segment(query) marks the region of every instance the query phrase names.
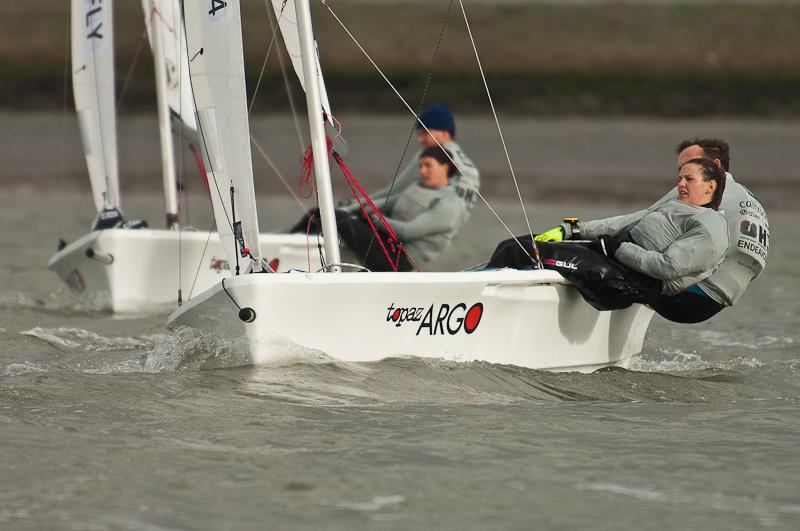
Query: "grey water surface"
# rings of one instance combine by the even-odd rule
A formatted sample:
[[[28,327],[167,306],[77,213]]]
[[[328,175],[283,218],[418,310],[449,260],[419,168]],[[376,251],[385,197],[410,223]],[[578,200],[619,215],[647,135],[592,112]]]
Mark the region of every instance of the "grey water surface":
[[[592,374],[555,374],[508,366],[402,358],[351,365],[298,352],[296,362],[277,367],[230,367],[224,345],[207,343],[185,332],[165,332],[165,316],[113,316],[73,297],[45,267],[57,237],[76,238],[89,225],[92,211],[88,195],[50,191],[44,194],[3,193],[0,204],[0,529],[338,529],[797,529],[800,525],[800,335],[798,331],[800,242],[794,237],[797,215],[789,211],[771,212],[772,242],[768,267],[736,307],[701,325],[674,325],[655,317],[633,370],[608,370]],[[487,208],[479,209],[438,265],[442,269],[484,261],[503,232]],[[593,217],[639,207],[528,204],[528,211],[539,225],[553,223],[565,214]],[[159,195],[127,195],[127,214],[161,220]],[[287,226],[301,211],[291,199],[261,199],[261,211]],[[513,200],[501,200],[494,205],[519,228],[522,222]],[[210,227],[203,197],[192,198],[197,228]]]

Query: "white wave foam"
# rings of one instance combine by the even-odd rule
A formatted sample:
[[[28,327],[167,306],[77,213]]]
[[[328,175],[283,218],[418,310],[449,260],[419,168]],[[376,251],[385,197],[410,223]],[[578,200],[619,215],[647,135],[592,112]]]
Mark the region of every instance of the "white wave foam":
[[[651,359],[652,354],[641,354],[632,358],[628,367],[631,371],[646,372],[674,372],[703,370],[711,368],[724,369],[728,370],[746,368],[760,368],[764,364],[759,360],[752,357],[742,356],[718,362],[710,362],[705,360],[699,355],[695,353],[688,353],[672,349],[660,349],[659,353],[655,355],[657,359]]]
[[[33,373],[44,373],[49,372],[47,368],[41,365],[26,361],[22,363],[13,363],[8,365],[3,371],[4,376],[13,377]]]
[[[55,346],[71,349],[79,349],[89,352],[122,351],[137,350],[151,347],[159,336],[121,337],[106,337],[85,329],[64,327],[56,328],[50,328],[34,327],[33,329],[21,331],[21,335],[34,337]]]
[[[791,346],[795,344],[794,337],[766,335],[756,337],[752,334],[740,334],[733,335],[729,333],[715,330],[702,330],[697,332],[698,339],[702,342],[716,346],[735,347],[757,350],[766,348]]]
[[[577,486],[581,490],[603,491],[631,497],[645,501],[664,501],[668,498],[664,493],[658,491],[637,487],[632,487],[611,483],[590,483]]]
[[[366,502],[342,502],[336,505],[337,507],[364,512],[371,512],[380,510],[386,507],[394,506],[405,503],[406,500],[404,496],[400,495],[391,495],[389,496],[377,496]]]

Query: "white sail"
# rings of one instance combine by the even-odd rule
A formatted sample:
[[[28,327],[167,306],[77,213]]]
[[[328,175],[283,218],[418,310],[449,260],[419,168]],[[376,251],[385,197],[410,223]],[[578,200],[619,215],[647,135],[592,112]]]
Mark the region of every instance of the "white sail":
[[[295,0],[271,0],[274,11],[277,19],[287,52],[290,58],[295,72],[305,92],[306,88],[305,74],[303,70],[299,32],[297,24]],[[320,97],[320,107],[325,111],[328,121],[332,123],[332,115],[318,55],[316,69],[318,74]]]
[[[258,243],[258,226],[255,201],[243,59],[240,5],[239,0],[198,0],[183,3],[190,77],[202,152],[208,175],[217,228],[232,269],[239,263],[244,271],[250,261],[242,256],[242,248],[235,243],[233,229],[240,221],[243,247],[249,248],[256,262],[253,268],[260,269],[260,255]],[[231,187],[233,187],[233,206],[231,199]]]
[[[181,22],[181,13],[180,0],[142,0],[145,13],[145,21],[150,44],[156,62],[161,61],[162,69],[165,75],[164,94],[168,106],[173,117],[179,119],[185,127],[192,131],[197,131],[190,84],[188,78],[188,64],[185,60],[187,52],[183,26]],[[159,35],[160,59],[156,55],[154,38]]]
[[[113,0],[71,0],[71,14],[73,89],[83,146],[92,188],[94,202],[98,211],[120,207],[117,149],[113,32]]]

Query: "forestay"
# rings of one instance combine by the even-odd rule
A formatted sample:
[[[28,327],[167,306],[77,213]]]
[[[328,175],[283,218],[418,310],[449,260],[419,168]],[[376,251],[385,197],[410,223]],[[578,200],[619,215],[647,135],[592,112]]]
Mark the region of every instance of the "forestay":
[[[102,3],[91,0],[72,0],[71,13],[73,88],[83,147],[91,183],[94,202],[97,210],[120,208],[117,147],[113,35],[113,0],[106,0]]]
[[[183,4],[187,43],[189,72],[200,137],[200,143],[207,171],[215,217],[220,237],[232,268],[238,263],[245,269],[251,261],[241,255],[242,248],[235,244],[233,229],[241,221],[242,247],[248,247],[260,270],[260,255],[250,146],[242,45],[240,0],[200,0]]]

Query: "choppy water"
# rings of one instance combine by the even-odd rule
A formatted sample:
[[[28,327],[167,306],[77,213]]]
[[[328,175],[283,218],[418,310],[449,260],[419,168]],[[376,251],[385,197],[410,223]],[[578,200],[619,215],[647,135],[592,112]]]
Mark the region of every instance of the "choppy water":
[[[800,524],[800,333],[797,328],[800,244],[791,234],[796,214],[771,212],[772,244],[768,269],[737,306],[701,326],[676,326],[655,318],[633,370],[609,370],[587,375],[549,373],[489,364],[396,359],[366,364],[344,364],[298,351],[295,364],[271,368],[233,367],[224,345],[210,344],[188,333],[167,334],[164,316],[112,316],[70,296],[45,266],[57,235],[75,236],[89,223],[85,197],[0,197],[0,529],[295,529],[299,528],[454,529],[590,528],[599,529],[796,529]],[[502,234],[490,217],[478,211],[440,266],[480,262]],[[613,212],[608,209],[549,207],[533,207],[537,223],[548,224],[567,212],[587,217]],[[160,199],[154,196],[128,198],[128,212],[144,211],[157,220]],[[270,211],[288,220],[294,214],[291,202],[272,204]]]

